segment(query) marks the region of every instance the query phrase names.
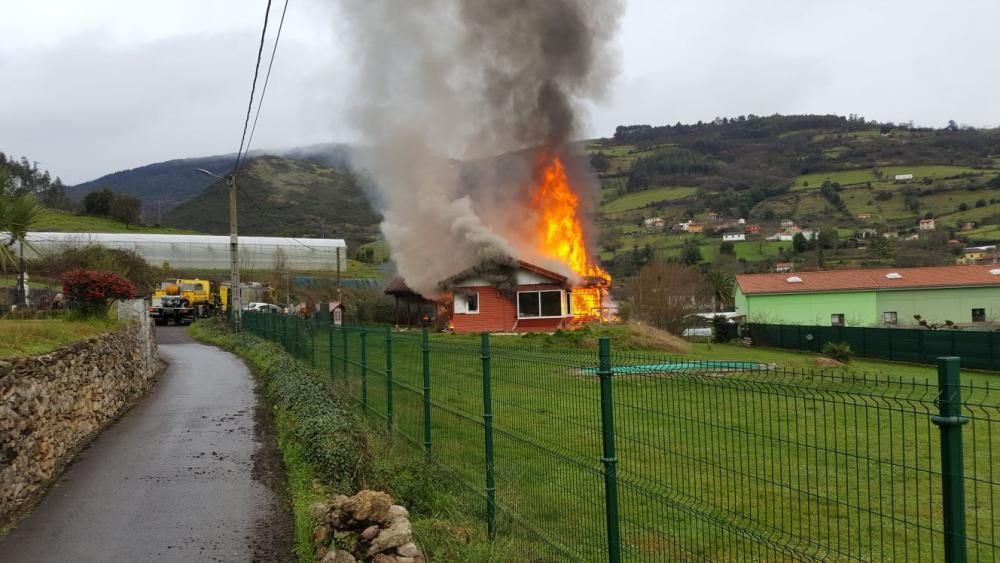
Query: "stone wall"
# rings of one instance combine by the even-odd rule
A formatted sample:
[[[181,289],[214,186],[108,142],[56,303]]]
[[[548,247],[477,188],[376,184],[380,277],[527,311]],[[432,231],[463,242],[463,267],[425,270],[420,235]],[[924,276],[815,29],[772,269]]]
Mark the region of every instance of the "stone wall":
[[[135,309],[135,319],[114,332],[64,347],[46,355],[0,360],[0,526],[8,522],[40,495],[74,455],[104,428],[145,394],[159,370],[156,344],[148,317],[138,312],[139,306],[127,306],[125,317]]]

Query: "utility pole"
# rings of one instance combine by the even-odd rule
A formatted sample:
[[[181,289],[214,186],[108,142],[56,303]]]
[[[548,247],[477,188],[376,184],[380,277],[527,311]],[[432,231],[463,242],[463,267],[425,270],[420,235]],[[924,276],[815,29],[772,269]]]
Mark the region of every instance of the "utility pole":
[[[228,185],[230,230],[230,248],[231,268],[229,305],[234,328],[239,331],[241,322],[242,304],[239,270],[238,239],[237,222],[236,191],[237,187],[236,180],[237,168],[234,168],[231,174],[226,179],[206,169],[197,168],[197,171],[203,174],[227,181]]]
[[[230,236],[231,274],[231,293],[230,306],[232,310],[232,318],[236,331],[240,331],[242,304],[239,271],[238,248],[237,213],[236,200],[236,169],[229,177],[229,202]]]

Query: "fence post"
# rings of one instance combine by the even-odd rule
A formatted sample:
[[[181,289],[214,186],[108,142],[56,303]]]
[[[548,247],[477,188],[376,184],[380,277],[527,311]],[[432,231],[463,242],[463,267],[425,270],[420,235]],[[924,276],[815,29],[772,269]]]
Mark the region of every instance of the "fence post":
[[[621,559],[616,466],[614,409],[612,383],[612,373],[610,343],[610,338],[602,337],[599,341],[599,362],[598,373],[600,380],[601,413],[603,454],[601,460],[604,466],[605,486],[605,500],[609,562],[618,563]]]
[[[946,563],[965,563],[967,559],[966,544],[962,433],[961,426],[969,421],[961,415],[960,376],[960,357],[938,357],[939,416],[932,416],[932,422],[940,428],[941,440],[942,491],[944,534],[944,558]]]
[[[343,374],[346,382],[348,378],[348,332],[345,325],[342,323],[340,327],[342,334],[343,360],[342,360]]]
[[[489,538],[494,539],[496,535],[496,507],[495,496],[496,490],[494,465],[493,420],[491,389],[491,362],[489,333],[483,333],[481,337],[481,348],[483,399],[484,438],[487,510],[487,525]]]
[[[328,367],[331,380],[333,380],[334,374],[334,369],[333,336],[335,328],[333,324],[328,324]]]
[[[307,326],[307,331],[309,339],[309,343],[310,365],[312,368],[316,368],[316,333],[317,323],[312,323]]]
[[[429,329],[425,326],[422,331],[422,360],[423,382],[423,412],[424,434],[424,446],[426,455],[429,459],[432,449],[431,427],[430,378],[430,359],[429,336]]]
[[[391,327],[387,326],[385,330],[386,353],[385,360],[386,393],[387,401],[386,420],[387,418],[387,429],[390,433],[393,429],[393,408],[392,385],[392,338]]]
[[[366,342],[367,332],[363,327],[360,336],[360,352],[361,374],[361,397],[363,412],[367,412],[367,351]]]

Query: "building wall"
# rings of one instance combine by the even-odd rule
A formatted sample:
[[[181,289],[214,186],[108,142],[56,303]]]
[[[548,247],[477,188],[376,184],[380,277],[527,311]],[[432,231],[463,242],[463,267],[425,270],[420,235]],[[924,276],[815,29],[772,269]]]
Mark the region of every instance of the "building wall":
[[[758,295],[744,296],[737,287],[734,296],[736,311],[746,314],[748,321],[779,324],[830,325],[832,313],[844,313],[846,326],[881,326],[883,312],[897,312],[897,326],[916,325],[913,315],[919,315],[930,322],[939,323],[950,320],[960,325],[972,325],[971,312],[973,308],[985,308],[987,322],[1000,323],[1000,287],[979,287],[975,288],[919,289],[882,291],[838,292],[799,294]]]
[[[930,323],[938,323],[950,320],[960,325],[972,324],[971,312],[972,308],[982,308],[986,310],[987,321],[1000,322],[1000,287],[962,288],[885,291],[878,292],[876,301],[877,323],[881,324],[882,313],[888,311],[896,311],[899,325],[915,325],[913,315],[918,314]]]
[[[515,298],[507,296],[492,286],[476,286],[472,287],[459,287],[454,291],[464,291],[477,292],[479,296],[479,314],[452,314],[453,329],[457,333],[494,332],[518,332],[553,331],[562,328],[568,328],[570,319],[518,319]],[[552,290],[565,289],[558,285],[542,284],[520,285],[519,290]]]
[[[831,325],[831,314],[844,314],[845,326],[869,326],[878,323],[875,291],[815,293],[759,295],[743,296],[737,289],[735,302],[737,311],[745,314],[749,322],[757,322],[777,324]]]

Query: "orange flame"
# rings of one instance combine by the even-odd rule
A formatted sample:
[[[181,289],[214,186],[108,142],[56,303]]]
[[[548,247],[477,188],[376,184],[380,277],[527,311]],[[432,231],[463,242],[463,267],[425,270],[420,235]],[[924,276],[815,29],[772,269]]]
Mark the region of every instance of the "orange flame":
[[[565,168],[560,158],[552,154],[543,154],[539,162],[539,181],[531,202],[531,208],[539,213],[540,220],[538,231],[538,248],[541,253],[562,262],[574,273],[584,279],[585,285],[572,289],[572,305],[574,317],[582,321],[602,319],[602,297],[611,282],[611,276],[593,261],[587,252],[579,212],[579,196],[574,192],[566,174]]]

